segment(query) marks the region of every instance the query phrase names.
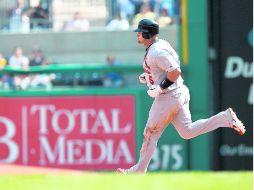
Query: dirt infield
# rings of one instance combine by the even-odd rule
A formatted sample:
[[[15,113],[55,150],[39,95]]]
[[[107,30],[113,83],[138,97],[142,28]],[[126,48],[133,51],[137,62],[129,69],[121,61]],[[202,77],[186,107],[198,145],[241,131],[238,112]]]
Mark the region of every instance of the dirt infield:
[[[0,175],[12,175],[14,174],[19,175],[23,175],[40,174],[48,174],[52,175],[57,174],[55,175],[61,174],[78,173],[82,173],[82,171],[66,169],[60,169],[50,168],[38,167],[26,166],[18,165],[0,164]]]

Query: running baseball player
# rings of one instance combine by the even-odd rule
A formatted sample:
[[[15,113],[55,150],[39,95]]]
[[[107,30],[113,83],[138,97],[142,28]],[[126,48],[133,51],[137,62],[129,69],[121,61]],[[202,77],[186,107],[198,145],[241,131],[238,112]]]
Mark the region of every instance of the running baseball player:
[[[233,110],[230,108],[215,115],[207,119],[203,119],[193,122],[192,123],[189,107],[190,96],[188,88],[183,83],[183,79],[181,76],[180,62],[177,54],[167,41],[158,38],[157,35],[159,32],[159,26],[155,21],[148,19],[144,19],[139,22],[138,28],[134,31],[137,32],[137,39],[138,43],[143,45],[146,49],[143,65],[144,73],[139,76],[139,79],[142,84],[147,84],[148,88],[147,94],[155,99],[154,100],[150,110],[148,120],[145,127],[143,143],[140,152],[140,156],[139,160],[135,165],[128,169],[124,169],[118,168],[116,172],[125,174],[130,173],[146,173],[149,163],[156,148],[158,140],[166,127],[171,123],[172,123],[182,138],[186,139],[190,139],[200,135],[214,130],[220,127],[226,127],[231,128],[238,132],[242,136],[245,132],[245,128],[242,122],[237,117]]]

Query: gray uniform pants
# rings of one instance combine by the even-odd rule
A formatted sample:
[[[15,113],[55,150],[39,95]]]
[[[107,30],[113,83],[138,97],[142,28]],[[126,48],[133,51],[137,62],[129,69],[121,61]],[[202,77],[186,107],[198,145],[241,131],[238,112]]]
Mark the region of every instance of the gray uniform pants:
[[[178,89],[169,92],[165,94],[162,94],[155,98],[149,113],[149,117],[144,131],[144,137],[142,146],[140,152],[140,156],[139,160],[136,165],[127,170],[127,172],[132,173],[138,172],[141,173],[145,173],[154,152],[156,148],[158,140],[166,127],[167,127],[171,121],[181,137],[185,139],[190,139],[202,134],[212,131],[220,127],[230,127],[232,124],[231,117],[228,111],[223,111],[207,119],[202,119],[192,123],[191,116],[189,108],[189,103],[190,97],[188,88],[184,85]]]

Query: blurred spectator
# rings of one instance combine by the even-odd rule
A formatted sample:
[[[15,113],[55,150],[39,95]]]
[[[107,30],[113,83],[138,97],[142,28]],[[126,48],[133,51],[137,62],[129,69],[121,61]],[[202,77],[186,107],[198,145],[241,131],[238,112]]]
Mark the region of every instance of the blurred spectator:
[[[23,55],[23,51],[21,47],[16,47],[13,52],[13,53],[8,62],[9,62],[9,65],[16,68],[22,68],[27,69],[29,66],[29,61],[28,57],[27,57]]]
[[[45,89],[50,90],[52,87],[52,82],[55,78],[55,75],[53,74],[38,74],[36,75],[30,75],[31,80],[30,85],[31,88],[47,88]]]
[[[90,25],[89,21],[83,18],[81,18],[81,16],[79,12],[75,12],[72,20],[68,21],[65,26],[64,29],[66,31],[72,32],[73,31],[86,31],[90,29]]]
[[[105,74],[103,78],[104,78],[103,83],[104,86],[109,87],[120,87],[124,85],[122,77],[120,74],[112,70],[112,71]],[[106,59],[107,63],[108,66],[113,67],[120,64],[116,59],[114,55],[110,54],[109,54]]]
[[[100,75],[99,73],[95,72],[90,75],[92,76],[88,78],[87,84],[91,86],[102,86],[102,85],[106,87],[119,87],[123,86],[124,83],[123,82],[122,76],[118,73],[114,71],[114,66],[121,64],[118,62],[113,54],[109,54],[106,58],[106,64],[110,67],[111,67],[109,72],[104,73],[106,74]]]
[[[118,0],[117,3],[117,12],[119,12],[120,13],[122,17],[127,18],[128,21],[131,21],[132,20],[134,15],[135,15],[135,6],[138,0],[134,1],[136,0]]]
[[[129,24],[128,20],[124,18],[125,17],[120,14],[122,13],[118,13],[115,19],[111,20],[106,27],[106,28],[108,31],[117,30],[128,30],[129,28]]]
[[[9,81],[10,77],[8,74],[0,74],[0,87],[3,88],[1,87],[8,88],[10,85],[11,87],[12,81]],[[0,70],[4,68],[6,66],[7,62],[7,61],[1,53],[0,54]]]
[[[43,8],[41,0],[36,6],[36,4],[32,7],[31,7],[23,14],[30,18],[30,28],[34,30],[35,29],[42,29],[49,28],[49,20],[48,22],[49,15],[46,9]]]
[[[28,65],[33,66],[47,65],[49,64],[49,60],[47,59],[46,58],[44,54],[40,48],[39,47],[35,47],[32,52],[32,55],[30,59],[30,64]]]
[[[167,26],[171,24],[172,24],[172,19],[169,15],[168,17],[168,9],[164,8],[163,8],[160,13],[160,15],[157,20],[160,27],[162,28]]]
[[[168,15],[172,17],[179,16],[180,12],[180,0],[162,0],[161,3],[161,9],[165,8],[168,9]]]
[[[163,9],[167,9],[168,11],[168,15],[173,21],[171,22],[175,22],[179,19],[180,13],[180,8],[181,0],[151,0],[149,1],[152,6],[152,9],[157,16],[161,13]]]
[[[14,68],[18,69],[22,68],[24,69],[28,69],[29,67],[29,59],[25,56],[23,55],[23,51],[21,47],[16,47],[14,50],[12,55],[9,60],[9,65]],[[15,88],[20,89],[26,89],[29,87],[30,83],[31,80],[29,76],[24,74],[17,74],[19,75],[14,75],[14,84]]]
[[[45,74],[31,74],[30,77],[31,81],[30,86],[32,88],[42,88],[51,89],[52,87],[52,81],[55,77],[55,75],[53,74],[49,74],[43,73]],[[30,60],[30,66],[40,66],[47,65],[49,64],[49,60],[47,59],[42,51],[39,47],[34,47],[33,51],[32,52],[32,56]]]
[[[29,75],[21,74],[19,75],[15,75],[13,79],[15,89],[21,90],[25,90],[26,89],[30,86],[31,80],[30,76]]]
[[[0,79],[0,87],[6,89],[12,88],[16,87],[14,85],[14,79],[11,75],[7,74],[3,74]]]
[[[120,65],[121,63],[117,60],[113,54],[108,54],[106,58],[106,61],[107,65],[112,66]]]
[[[133,27],[137,27],[138,24],[140,20],[147,18],[145,19],[151,19],[155,20],[156,19],[156,15],[155,13],[151,11],[151,7],[150,7],[149,3],[143,3],[142,5],[139,13],[135,15],[134,19],[133,20]]]
[[[24,13],[27,9],[27,7],[25,5],[25,1],[23,0],[17,0],[16,2],[16,6],[12,11],[11,9],[10,18],[10,23],[9,28],[10,32],[29,32],[30,28],[29,23],[29,19]]]
[[[6,66],[7,62],[7,61],[1,53],[0,54],[0,70],[4,68]]]

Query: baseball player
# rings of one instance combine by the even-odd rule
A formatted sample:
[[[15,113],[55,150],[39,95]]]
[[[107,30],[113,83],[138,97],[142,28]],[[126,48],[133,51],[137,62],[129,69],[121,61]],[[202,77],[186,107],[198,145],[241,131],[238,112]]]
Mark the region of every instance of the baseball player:
[[[147,84],[148,88],[147,94],[155,99],[154,100],[150,110],[148,120],[145,127],[143,143],[140,152],[140,156],[139,160],[135,165],[128,169],[124,169],[118,168],[116,172],[125,174],[130,173],[146,173],[149,163],[157,145],[158,140],[166,127],[171,123],[172,123],[182,138],[186,139],[190,139],[200,135],[214,130],[220,127],[226,127],[231,128],[238,132],[242,136],[245,132],[245,128],[242,122],[237,117],[233,110],[230,108],[215,115],[207,119],[203,119],[193,122],[192,123],[189,107],[190,96],[188,88],[183,83],[183,79],[181,76],[180,62],[177,54],[167,41],[157,38],[157,34],[159,33],[159,26],[155,21],[148,19],[144,19],[139,22],[138,28],[134,31],[137,32],[137,39],[138,43],[143,45],[146,49],[143,65],[144,73],[139,76],[139,79],[142,84]]]

